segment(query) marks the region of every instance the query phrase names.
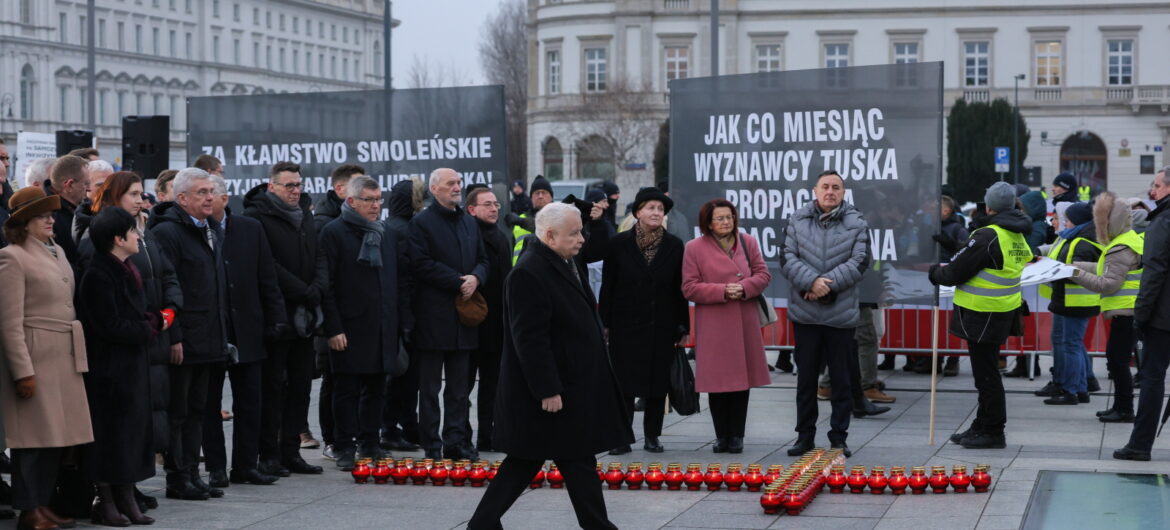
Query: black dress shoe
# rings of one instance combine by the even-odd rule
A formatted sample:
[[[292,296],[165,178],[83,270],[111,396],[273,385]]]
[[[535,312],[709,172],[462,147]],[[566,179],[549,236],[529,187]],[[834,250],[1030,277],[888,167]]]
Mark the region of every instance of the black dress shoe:
[[[792,373],[794,370],[794,366],[791,359],[791,353],[782,353],[779,354],[775,367],[781,371],[787,373]]]
[[[1096,377],[1091,377],[1087,379],[1087,391],[1091,393],[1092,392],[1097,392],[1101,390],[1101,387]]]
[[[949,438],[951,442],[957,444],[961,444],[963,438],[973,433],[973,429],[971,428],[964,431],[952,434]]]
[[[227,473],[225,470],[214,470],[209,472],[208,483],[210,487],[223,488],[229,487],[230,483],[229,484]]]
[[[476,445],[476,449],[480,452],[497,452],[493,448],[490,442],[486,441],[479,441]]]
[[[863,418],[869,416],[874,416],[882,414],[891,410],[890,407],[876,405],[866,399],[862,398],[862,407],[860,408],[854,407],[853,412],[854,418]]]
[[[434,460],[443,460],[443,453],[441,449],[427,449],[425,452],[425,457]]]
[[[1001,449],[1006,447],[1006,442],[1004,434],[994,434],[979,432],[974,432],[964,437],[960,442],[962,446],[967,449]]]
[[[1127,446],[1114,451],[1113,456],[1114,459],[1122,460],[1145,461],[1151,460],[1151,456],[1150,452],[1145,452],[1131,449]]]
[[[644,450],[651,453],[660,453],[664,452],[664,448],[657,437],[646,437],[644,445]]]
[[[1051,381],[1039,390],[1035,391],[1033,395],[1040,397],[1055,397],[1064,393],[1064,391],[1060,385]]]
[[[882,361],[878,366],[878,370],[893,370],[895,367],[895,355],[885,354]]]
[[[292,473],[301,474],[309,474],[314,475],[323,473],[323,468],[320,466],[312,465],[306,462],[300,455],[296,455],[296,456],[289,458],[282,462],[282,465]]]
[[[621,445],[623,446],[616,447],[610,450],[609,453],[611,455],[622,455],[630,453],[632,449],[630,445]]]
[[[278,477],[264,474],[258,470],[254,469],[232,469],[230,475],[230,482],[238,484],[271,485],[278,481]]]
[[[191,474],[190,480],[191,484],[207,493],[210,498],[220,498],[224,496],[224,492],[219,488],[210,486],[210,485],[202,480],[198,473]]]
[[[728,449],[728,438],[717,438],[712,448],[713,453],[726,453]]]
[[[269,460],[267,461],[261,460],[257,468],[262,474],[280,477],[286,477],[290,476],[291,472],[277,461]]]
[[[393,451],[416,451],[421,448],[417,445],[406,440],[401,435],[390,437],[383,437],[381,440],[381,446],[385,449]]]
[[[803,441],[799,440],[793,446],[786,451],[789,456],[801,456],[814,448],[812,440],[807,440]]]
[[[1089,392],[1078,392],[1076,395],[1079,403],[1090,403],[1091,400]]]
[[[852,453],[845,442],[833,442],[830,447],[833,449],[841,449],[843,450],[842,454],[847,458],[852,456]]]
[[[377,445],[361,447],[357,453],[357,459],[368,459],[371,461],[376,463],[378,461],[389,457],[389,453],[383,450]],[[445,457],[455,461],[459,460],[449,452]]]
[[[335,452],[336,458],[335,463],[338,469],[346,472],[350,471],[355,467],[356,457],[356,449],[351,447],[350,448],[339,450]]]
[[[136,486],[134,490],[135,497],[140,506],[140,510],[145,512],[148,509],[158,509],[158,502],[156,497],[143,494]]]
[[[1111,408],[1109,409],[1108,409],[1096,412],[1096,416],[1099,418],[1103,416],[1109,415],[1113,413],[1113,409]]]
[[[640,397],[635,400],[635,402],[633,410],[637,412],[645,412],[645,402],[643,398]]]
[[[1105,423],[1134,423],[1134,414],[1127,412],[1119,412],[1113,409],[1109,414],[1103,415],[1098,417],[1098,420]]]
[[[731,437],[728,441],[727,452],[733,454],[739,454],[743,453],[744,445],[743,438],[737,436],[735,437]]]
[[[1069,392],[1062,392],[1061,394],[1044,400],[1043,403],[1047,405],[1077,405],[1079,402],[1077,395]]]
[[[166,498],[182,500],[195,500],[204,501],[209,499],[209,493],[191,483],[185,476],[179,478],[173,475],[167,477],[167,485],[165,493]]]

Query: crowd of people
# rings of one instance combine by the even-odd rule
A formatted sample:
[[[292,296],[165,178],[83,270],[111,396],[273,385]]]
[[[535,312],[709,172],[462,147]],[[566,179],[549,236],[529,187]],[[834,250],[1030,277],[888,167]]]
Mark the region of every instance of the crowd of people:
[[[392,451],[421,451],[426,458],[478,460],[481,450],[508,454],[468,527],[493,528],[545,460],[554,460],[564,476],[582,526],[612,529],[595,477],[596,454],[632,452],[634,410],[643,410],[644,451],[659,454],[673,366],[682,347],[694,343],[696,391],[708,394],[716,453],[743,452],[750,390],[771,383],[761,329],[777,320],[764,294],[773,279],[756,239],[740,230],[736,206],[720,198],[703,204],[696,219],[699,236],[689,241],[669,229],[674,200],[660,188],[639,189],[621,223],[614,210],[621,191],[613,184],[556,202],[547,179],[514,185],[508,213],[487,185],[464,186],[461,174],[447,167],[394,185],[388,193],[357,164],[334,168],[329,191],[315,199],[304,192],[300,166],[285,161],[270,166],[268,180],[243,194],[241,212],[231,211],[222,162],[203,154],[188,168],[158,174],[152,197],[138,174],[115,170],[88,149],[29,167],[26,186],[14,192],[7,182],[8,154],[1,143],[0,268],[7,294],[0,308],[0,406],[12,473],[11,502],[22,529],[66,528],[81,516],[103,525],[150,524],[157,501],[135,487],[155,474],[160,454],[168,498],[196,501],[220,497],[231,484],[271,485],[293,474],[321,474],[300,452],[324,444],[323,456],[346,472],[361,458],[384,459]],[[1111,321],[1107,360],[1116,395],[1102,422],[1136,422],[1132,439],[1115,457],[1147,460],[1160,407],[1170,333],[1170,298],[1165,280],[1170,219],[1164,213],[1170,188],[1165,169],[1154,179],[1152,212],[1105,191],[1091,204],[1079,202],[1064,174],[1055,180],[1055,227],[1046,223],[1048,200],[1036,192],[997,182],[967,223],[952,198],[939,201],[941,263],[929,269],[931,283],[956,286],[951,332],[966,341],[980,405],[972,425],[950,439],[966,448],[1004,448],[1007,418],[999,347],[1020,330],[1022,269],[1044,254],[1075,267],[1075,275],[1043,287],[1053,318],[1054,379],[1039,392],[1052,405],[1076,405],[1099,388],[1083,343],[1087,323],[1099,313]],[[776,367],[797,371],[795,456],[817,444],[817,399],[831,401],[828,444],[848,454],[850,420],[890,410],[876,374],[882,312],[861,285],[872,264],[865,214],[846,201],[846,180],[831,170],[816,177],[812,199],[793,214],[784,231],[780,271],[789,286],[787,316],[793,323],[795,350]],[[1137,332],[1146,339],[1137,411],[1129,363]],[[319,377],[319,443],[308,428],[313,378]],[[588,264],[602,262],[599,295],[590,287]],[[470,391],[478,387],[477,430],[471,427]],[[223,423],[233,421],[230,466]],[[225,383],[231,384],[230,413],[223,401]]]

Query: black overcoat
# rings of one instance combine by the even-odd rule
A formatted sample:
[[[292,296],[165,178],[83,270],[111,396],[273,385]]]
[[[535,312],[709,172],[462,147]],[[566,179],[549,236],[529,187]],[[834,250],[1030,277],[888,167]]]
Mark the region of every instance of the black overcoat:
[[[505,280],[512,268],[512,241],[499,225],[484,223],[476,220],[489,260],[490,270],[488,280],[477,289],[484,297],[488,307],[488,313],[479,328],[479,351],[494,352],[497,356],[502,349],[504,332],[503,297]]]
[[[367,374],[390,373],[396,362],[400,330],[411,328],[410,299],[407,283],[408,262],[399,240],[389,229],[385,229],[381,243],[382,267],[374,268],[358,261],[364,232],[339,217],[327,225],[320,234],[320,251],[326,256],[328,285],[324,299],[325,329],[327,338],[344,332],[348,342],[346,351],[331,351],[329,356],[332,374]]]
[[[79,294],[81,320],[85,331],[89,370],[84,376],[95,442],[86,446],[88,456],[85,460],[92,481],[116,484],[133,484],[155,475],[151,398],[149,349],[162,318],[156,318],[153,326],[148,319],[146,299],[142,288],[127,269],[110,254],[102,253],[94,258],[82,279]]]
[[[431,351],[470,351],[478,348],[478,332],[476,327],[465,326],[459,321],[455,306],[455,298],[460,295],[461,276],[470,274],[477,277],[481,285],[485,283],[490,272],[487,255],[475,220],[460,207],[450,210],[434,202],[410,220],[411,253],[410,260],[414,286],[413,307],[416,319],[412,340],[415,348]]]
[[[224,263],[227,271],[228,302],[230,306],[229,321],[229,340],[237,347],[240,363],[259,361],[268,358],[264,338],[277,336],[278,329],[287,329],[287,320],[284,309],[284,300],[278,287],[276,270],[268,239],[260,222],[250,217],[228,214],[224,219],[225,234],[223,246]]]
[[[581,458],[634,442],[629,413],[607,352],[593,294],[573,274],[571,266],[544,244],[534,240],[505,283],[505,337],[495,411],[494,448],[511,456],[540,460]],[[541,400],[560,394],[564,408],[556,413],[543,412]]]
[[[604,261],[599,311],[604,326],[608,329],[610,354],[623,389],[628,395],[654,397],[665,395],[669,389],[669,373],[673,358],[675,345],[689,330],[688,304],[681,290],[684,243],[673,235],[665,232],[654,260],[648,265],[638,247],[634,228],[617,235],[610,241],[610,254]]]

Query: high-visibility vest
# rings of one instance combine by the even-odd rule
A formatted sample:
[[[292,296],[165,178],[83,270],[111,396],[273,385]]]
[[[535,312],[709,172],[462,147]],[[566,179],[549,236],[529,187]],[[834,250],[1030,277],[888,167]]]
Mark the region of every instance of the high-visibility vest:
[[[514,246],[512,256],[512,263],[514,267],[517,264],[518,260],[526,245],[526,237],[532,235],[532,232],[526,230],[518,224],[513,226],[512,232],[514,239]],[[525,213],[518,216],[521,218],[528,218],[529,214]]]
[[[1128,271],[1120,289],[1112,295],[1101,295],[1101,310],[1105,311],[1134,308],[1140,287],[1140,283],[1143,270],[1140,262],[1137,269]],[[1143,256],[1144,244],[1144,239],[1132,229],[1115,237],[1103,251],[1097,265],[1096,275],[1100,276],[1104,273],[1106,257],[1110,250],[1118,246],[1127,246],[1139,256]]]
[[[1007,312],[1017,310],[1022,304],[1022,289],[1020,281],[1024,267],[1032,260],[1033,255],[1023,235],[1003,229],[997,225],[990,225],[981,229],[992,229],[998,234],[997,241],[1003,257],[1003,269],[984,269],[965,283],[956,287],[954,299],[954,304],[972,311],[985,312]]]
[[[1065,307],[1095,307],[1100,305],[1100,295],[1072,282],[1065,282],[1065,290],[1064,303]],[[1100,248],[1096,243],[1085,238],[1077,237],[1072,240],[1062,239],[1055,243],[1049,253],[1048,257],[1066,264],[1072,263],[1076,248],[1079,244],[1088,244]],[[1039,285],[1039,294],[1045,298],[1051,299],[1053,291],[1051,284],[1047,283]],[[1066,247],[1067,251],[1063,252]]]
[[[1078,187],[1078,197],[1081,202],[1089,202],[1091,199],[1091,187],[1086,185]]]

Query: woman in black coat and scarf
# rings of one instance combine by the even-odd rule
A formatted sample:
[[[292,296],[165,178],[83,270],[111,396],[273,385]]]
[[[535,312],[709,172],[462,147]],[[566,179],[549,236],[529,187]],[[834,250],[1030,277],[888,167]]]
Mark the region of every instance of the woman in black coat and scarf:
[[[662,430],[671,363],[677,346],[683,343],[689,329],[688,304],[681,291],[684,244],[679,238],[666,232],[663,223],[674,202],[657,188],[647,187],[637,193],[633,206],[633,214],[638,220],[634,227],[614,237],[611,242],[610,253],[604,262],[599,311],[608,335],[610,355],[631,411],[636,397],[645,398],[645,411],[643,421],[646,451],[656,453],[665,451],[658,439]],[[610,454],[618,455],[631,452],[630,445],[611,449]]]
[[[152,523],[153,519],[142,514],[134,497],[134,484],[152,477],[155,472],[151,414],[148,348],[157,333],[171,324],[161,313],[148,311],[142,276],[129,257],[139,252],[139,238],[134,217],[121,208],[104,208],[93,220],[89,231],[95,255],[82,280],[79,296],[81,315],[87,342],[89,372],[84,375],[95,441],[87,447],[88,454],[85,460],[91,478],[97,486],[98,500],[93,509],[93,523],[114,526]]]

